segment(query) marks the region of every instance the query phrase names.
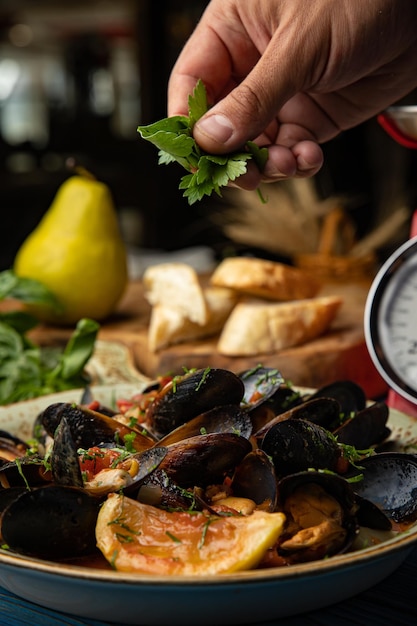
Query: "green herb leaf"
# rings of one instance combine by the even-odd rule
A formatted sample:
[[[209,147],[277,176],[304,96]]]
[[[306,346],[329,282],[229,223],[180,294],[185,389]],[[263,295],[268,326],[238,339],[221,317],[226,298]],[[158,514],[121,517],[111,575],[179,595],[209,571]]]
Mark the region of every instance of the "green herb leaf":
[[[61,310],[62,308],[55,296],[47,287],[37,280],[19,277],[11,270],[7,270],[0,273],[0,300],[7,297],[19,300],[26,303],[47,305],[52,307],[56,310]]]
[[[189,114],[188,120],[191,127],[192,128],[197,121],[207,112],[209,108],[207,98],[206,90],[203,82],[200,79],[197,83],[192,95],[190,95],[188,100]]]
[[[71,336],[61,356],[57,367],[51,375],[55,379],[58,375],[64,380],[68,381],[73,379],[81,373],[92,354],[95,342],[100,326],[96,321],[86,318],[82,318],[77,324],[75,330]]]
[[[85,366],[93,352],[99,325],[94,320],[82,319],[77,325],[64,350],[57,348],[41,348],[31,343],[24,334],[20,334],[16,329],[4,322],[0,322],[0,405],[8,404],[71,388],[84,387],[88,381],[84,372]]]
[[[176,162],[190,173],[180,179],[179,189],[184,191],[183,195],[191,205],[214,192],[221,197],[221,189],[246,172],[248,160],[253,159],[262,172],[268,157],[268,152],[266,148],[261,148],[253,142],[248,142],[245,147],[245,151],[239,151],[223,155],[210,155],[201,150],[192,136],[193,125],[209,110],[206,91],[203,81],[199,80],[188,102],[189,110],[189,116],[175,116],[158,121],[146,126],[139,126],[137,130],[142,138],[154,144],[159,150],[159,164],[165,165]],[[258,192],[262,201],[262,195]]]

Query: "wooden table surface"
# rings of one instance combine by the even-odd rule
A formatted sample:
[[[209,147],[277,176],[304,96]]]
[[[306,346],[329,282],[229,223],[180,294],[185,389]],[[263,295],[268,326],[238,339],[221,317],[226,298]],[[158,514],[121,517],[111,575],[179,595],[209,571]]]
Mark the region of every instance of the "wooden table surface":
[[[114,316],[102,323],[98,338],[105,341],[120,342],[129,348],[134,363],[140,372],[151,378],[159,374],[173,373],[178,374],[183,372],[183,368],[220,367],[238,372],[260,363],[279,369],[284,377],[294,384],[316,388],[335,380],[350,379],[361,385],[370,399],[386,394],[386,386],[373,365],[367,350],[364,337],[363,322],[364,307],[369,287],[368,283],[330,283],[324,286],[319,295],[342,295],[344,302],[329,333],[305,345],[270,354],[261,354],[254,357],[225,357],[216,350],[217,338],[175,345],[156,353],[149,352],[147,338],[150,307],[143,295],[143,289],[140,281],[133,281],[129,285]],[[32,332],[32,338],[42,344],[61,342],[69,336],[70,329],[41,325]]]

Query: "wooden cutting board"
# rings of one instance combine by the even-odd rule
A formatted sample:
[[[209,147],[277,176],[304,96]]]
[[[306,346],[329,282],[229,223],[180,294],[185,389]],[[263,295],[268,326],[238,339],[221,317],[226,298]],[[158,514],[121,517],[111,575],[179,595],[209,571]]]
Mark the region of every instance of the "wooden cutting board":
[[[386,386],[372,364],[365,343],[363,327],[363,313],[369,284],[327,284],[319,295],[342,295],[344,302],[330,332],[310,343],[273,354],[263,354],[248,358],[224,357],[216,351],[217,338],[173,346],[156,353],[150,353],[147,343],[147,335],[150,307],[143,297],[143,290],[140,282],[131,282],[116,314],[102,325],[99,334],[99,339],[120,342],[129,347],[134,363],[140,372],[151,378],[166,373],[182,374],[185,368],[220,367],[238,372],[260,363],[279,369],[284,377],[294,384],[317,388],[335,380],[350,379],[361,385],[369,398],[376,398],[386,394]],[[44,343],[55,343],[68,338],[69,330],[45,326],[41,326],[33,332],[34,340]]]

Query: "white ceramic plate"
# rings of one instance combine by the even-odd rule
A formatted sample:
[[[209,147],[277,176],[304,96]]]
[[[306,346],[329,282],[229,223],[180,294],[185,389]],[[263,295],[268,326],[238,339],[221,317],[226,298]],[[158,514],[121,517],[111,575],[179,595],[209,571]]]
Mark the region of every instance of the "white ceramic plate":
[[[17,556],[0,549],[0,586],[25,599],[48,608],[86,618],[127,624],[184,626],[209,625],[216,623],[241,625],[255,622],[273,620],[330,605],[362,592],[385,578],[403,562],[417,542],[417,523],[408,530],[380,544],[352,553],[338,556],[322,561],[282,568],[249,571],[212,578],[159,577],[121,573],[63,565]],[[32,423],[39,411],[54,401],[79,401],[80,392],[76,390],[0,408],[0,429],[6,429],[25,438],[30,436]],[[417,443],[417,421],[392,410],[389,421],[393,439],[400,450],[415,451]],[[95,398],[108,405],[117,397],[126,397],[139,390],[139,384],[112,385],[95,387]]]

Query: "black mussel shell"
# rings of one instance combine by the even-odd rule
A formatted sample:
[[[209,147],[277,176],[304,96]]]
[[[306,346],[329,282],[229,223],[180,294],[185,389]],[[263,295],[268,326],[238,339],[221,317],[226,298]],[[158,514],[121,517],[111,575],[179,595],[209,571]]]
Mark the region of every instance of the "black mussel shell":
[[[55,484],[65,486],[83,487],[83,481],[79,461],[79,457],[72,433],[68,423],[64,416],[60,422],[55,432],[54,440],[50,457],[50,462],[53,480]]]
[[[169,433],[159,440],[158,445],[166,446],[190,437],[196,436],[203,433],[215,433],[230,432],[238,434],[248,439],[250,438],[252,431],[252,423],[249,414],[241,409],[236,405],[221,405],[197,416]]]
[[[76,448],[82,448],[86,449],[96,446],[112,446],[121,444],[126,435],[134,436],[132,440],[132,445],[138,452],[153,446],[153,440],[133,430],[108,416],[75,404],[60,402],[51,404],[40,414],[39,419],[50,437],[54,437],[62,418],[66,417]]]
[[[386,439],[390,433],[390,429],[386,426],[389,415],[389,410],[387,405],[383,402],[376,402],[366,407],[347,420],[340,426],[334,430],[334,434],[337,438],[338,442],[344,444],[353,446],[360,450],[364,450],[380,443]]]
[[[0,519],[4,510],[19,496],[27,491],[26,487],[11,487],[7,489],[0,489]],[[0,526],[1,528],[1,521]]]
[[[231,485],[232,492],[234,496],[251,499],[263,510],[274,511],[277,503],[277,480],[273,463],[265,452],[259,449],[255,449],[246,455],[236,469]]]
[[[260,448],[272,458],[278,476],[282,476],[313,468],[335,470],[337,462],[340,456],[340,450],[334,437],[325,429],[318,425],[303,419],[287,419],[276,423],[268,429],[260,444]]]
[[[331,383],[320,388],[308,398],[310,399],[320,397],[329,397],[338,401],[344,416],[348,416],[365,408],[366,404],[366,395],[361,386],[354,382],[349,380],[342,380]]]
[[[354,482],[354,489],[359,496],[369,500],[379,507],[389,518],[398,523],[414,521],[417,517],[417,455],[397,452],[384,452],[365,458],[360,461],[357,473],[363,476],[362,480]]]
[[[242,406],[249,410],[254,408],[274,395],[284,382],[284,379],[278,369],[263,367],[259,365],[251,369],[243,371],[239,375],[244,384],[244,395],[242,399]]]
[[[252,447],[250,441],[238,434],[227,433],[212,433],[195,436],[168,446],[168,451],[166,456],[162,461],[159,468],[164,471],[180,486],[185,488],[194,486],[203,487],[212,484],[221,483],[228,474],[233,472],[237,466],[250,451]]]
[[[134,454],[132,458],[137,460],[139,467],[138,471],[133,478],[133,485],[135,489],[139,488],[141,484],[151,476],[157,469],[166,456],[168,451],[168,448],[159,445],[141,452]],[[127,488],[126,493],[132,491],[133,487],[131,486]]]
[[[23,554],[40,558],[58,560],[91,554],[96,550],[95,527],[99,506],[99,501],[77,488],[55,486],[48,486],[41,488],[27,491],[15,499],[5,510],[2,517],[1,533],[3,540],[8,546],[10,550]]]
[[[392,529],[392,524],[390,518],[374,503],[367,499],[356,494],[357,513],[356,514],[359,525],[368,528],[388,531]]]
[[[279,389],[270,397],[266,399],[262,402],[249,410],[250,417],[253,425],[253,433],[262,429],[265,425],[276,417],[287,412],[291,409],[297,406],[303,402],[300,393],[299,393],[287,385],[281,385]]]
[[[336,400],[324,397],[305,401],[292,407],[286,411],[281,413],[265,424],[257,431],[255,431],[255,436],[257,440],[262,440],[268,430],[276,423],[289,419],[300,419],[317,424],[327,430],[332,430],[332,425],[340,422],[340,405]]]
[[[138,491],[136,499],[143,503],[173,510],[200,510],[201,507],[192,490],[188,491],[181,487],[163,470],[158,468],[142,482]]]
[[[0,467],[0,488],[19,487],[31,488],[43,485],[51,481],[51,477],[50,472],[46,469],[44,461],[40,458],[34,456],[32,457],[22,457],[5,464]]]
[[[166,385],[155,398],[146,411],[145,426],[158,436],[162,437],[182,424],[203,413],[218,406],[233,404],[239,405],[244,393],[244,386],[242,380],[229,370],[212,368],[207,368],[187,375]]]

